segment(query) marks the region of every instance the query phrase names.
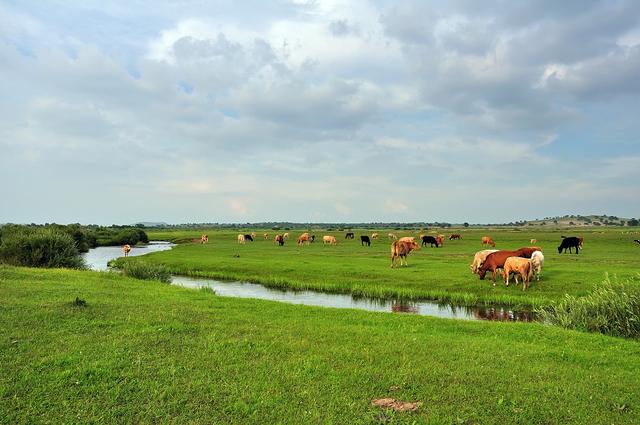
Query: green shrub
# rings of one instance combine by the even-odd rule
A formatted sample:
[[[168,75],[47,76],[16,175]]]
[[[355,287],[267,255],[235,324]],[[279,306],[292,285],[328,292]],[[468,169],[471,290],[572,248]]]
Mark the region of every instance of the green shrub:
[[[127,261],[122,266],[122,270],[125,275],[133,278],[145,280],[156,280],[167,283],[171,283],[171,276],[169,271],[164,266],[146,263],[141,261]]]
[[[578,298],[567,294],[564,299],[553,306],[539,311],[540,317],[546,322],[566,328],[631,338],[640,338],[640,273],[634,280],[625,283],[611,282],[608,276],[603,283],[594,286],[593,290],[589,295]]]
[[[85,265],[74,240],[68,233],[50,228],[28,228],[10,232],[3,232],[0,247],[0,262],[17,266],[44,267],[84,268]]]

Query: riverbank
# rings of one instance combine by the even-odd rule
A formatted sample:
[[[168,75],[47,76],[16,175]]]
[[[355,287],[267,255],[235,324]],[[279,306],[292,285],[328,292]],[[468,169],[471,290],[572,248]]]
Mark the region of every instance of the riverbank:
[[[569,331],[537,324],[470,322],[289,305],[274,302],[218,297],[206,291],[196,291],[154,282],[138,281],[114,274],[64,270],[46,270],[0,267],[0,358],[0,411],[8,412],[0,422],[17,423],[28,421],[121,423],[136,422],[296,423],[305,422],[366,423],[385,421],[399,422],[548,423],[637,423],[640,419],[640,379],[636,372],[640,366],[640,344],[634,341]],[[383,396],[423,403],[416,413],[385,412],[369,403]],[[86,302],[83,307],[74,302],[76,297]]]

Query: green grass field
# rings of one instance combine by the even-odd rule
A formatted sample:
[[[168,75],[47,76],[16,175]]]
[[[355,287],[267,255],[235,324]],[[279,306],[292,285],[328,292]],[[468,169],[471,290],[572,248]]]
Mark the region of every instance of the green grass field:
[[[206,292],[127,278],[119,275],[84,271],[28,269],[0,266],[0,423],[334,423],[339,424],[378,423],[581,424],[640,423],[640,346],[637,341],[569,331],[539,324],[470,322],[404,315],[306,307],[255,300],[224,298]],[[207,253],[219,262],[233,264],[226,256],[236,252],[256,269],[282,254],[265,244],[239,248],[221,240],[204,247],[180,247],[173,254],[197,256],[202,263]],[[465,245],[454,248],[448,247],[411,258],[409,269],[397,271],[398,276],[429,275],[429,264],[437,261],[466,269]],[[329,256],[316,245],[277,267],[320,267],[321,259],[337,261],[342,271],[358,249],[342,244]],[[396,413],[371,406],[371,400],[384,397],[424,403],[416,413]],[[388,266],[381,253],[362,255],[374,276],[383,276],[381,286],[396,281],[382,270]],[[578,264],[597,265],[589,256],[599,252],[595,238],[588,238]],[[572,264],[567,258],[556,266],[549,264],[548,279],[562,273],[553,268]],[[86,301],[86,307],[74,306],[76,296]],[[354,272],[362,279],[366,273],[362,266]],[[622,253],[624,245],[619,241],[612,244]],[[594,279],[609,267],[599,267]],[[288,246],[289,256],[298,249]]]
[[[239,245],[236,239],[238,232],[208,230],[209,243],[204,245],[190,241],[199,237],[202,231],[149,231],[149,238],[157,240],[171,240],[184,243],[171,250],[129,260],[161,263],[177,274],[252,281],[270,286],[348,293],[365,296],[379,297],[426,298],[468,305],[494,302],[532,306],[546,305],[563,297],[565,293],[580,296],[587,294],[596,282],[601,282],[607,273],[613,278],[624,279],[639,273],[640,246],[633,242],[640,232],[637,228],[603,229],[580,229],[579,235],[585,238],[584,250],[579,254],[558,254],[557,249],[562,235],[577,235],[575,230],[543,230],[522,228],[517,231],[501,229],[459,229],[447,230],[447,238],[450,233],[462,233],[462,241],[445,241],[444,247],[438,248],[425,247],[409,256],[409,266],[396,270],[390,269],[389,243],[386,230],[377,230],[382,237],[370,247],[361,247],[359,235],[365,233],[356,231],[356,240],[344,240],[344,232],[311,231],[320,239],[325,234],[335,235],[339,242],[337,246],[325,246],[320,242],[300,247],[296,246],[295,239],[302,231],[290,231],[291,238],[282,248],[262,239],[263,230],[256,230],[258,237],[255,242]],[[490,280],[482,281],[470,272],[469,267],[475,252],[482,249],[480,240],[483,235],[490,235],[495,239],[498,249],[513,249],[530,245],[530,239],[536,238],[545,255],[543,277],[525,292],[515,287],[493,286]],[[400,236],[417,236],[417,232],[393,231]],[[268,231],[273,238],[274,232]]]

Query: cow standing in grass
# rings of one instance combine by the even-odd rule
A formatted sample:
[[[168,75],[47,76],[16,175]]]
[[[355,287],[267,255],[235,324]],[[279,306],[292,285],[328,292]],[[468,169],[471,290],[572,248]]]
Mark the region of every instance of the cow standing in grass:
[[[361,235],[360,237],[361,241],[361,246],[364,246],[365,244],[368,246],[372,245],[371,244],[371,242],[369,236],[365,235]]]
[[[400,258],[401,267],[404,259],[404,265],[408,266],[406,258],[409,253],[414,250],[419,250],[420,246],[414,241],[394,241],[391,246],[391,268],[397,268],[397,259]]]

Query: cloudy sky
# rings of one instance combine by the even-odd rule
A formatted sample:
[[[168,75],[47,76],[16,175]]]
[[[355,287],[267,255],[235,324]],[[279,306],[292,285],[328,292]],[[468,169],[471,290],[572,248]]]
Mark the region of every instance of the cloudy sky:
[[[566,214],[611,214],[628,217],[640,215],[640,9],[638,1],[547,0],[522,2],[461,0],[386,2],[354,0],[194,1],[163,2],[140,0],[113,2],[83,0],[39,1],[9,0],[0,5],[0,222],[129,223],[141,220],[179,222],[327,221],[331,222],[400,221],[498,222]]]

